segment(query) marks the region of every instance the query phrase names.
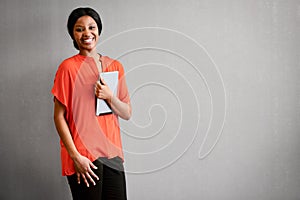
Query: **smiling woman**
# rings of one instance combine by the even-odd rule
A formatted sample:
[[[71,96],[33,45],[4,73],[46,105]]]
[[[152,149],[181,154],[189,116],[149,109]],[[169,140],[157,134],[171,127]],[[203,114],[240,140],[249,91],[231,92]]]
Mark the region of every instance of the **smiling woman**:
[[[73,10],[69,17],[67,26],[69,34],[73,40],[74,47],[78,50],[80,50],[77,43],[79,41],[76,41],[75,36],[76,32],[80,33],[86,29],[88,30],[91,29],[97,29],[96,34],[97,32],[96,36],[100,36],[102,29],[102,23],[99,15],[97,12],[90,8],[78,8],[74,10]],[[84,22],[91,23],[87,27],[85,26]],[[89,19],[84,19],[86,18],[91,18]]]
[[[99,16],[97,12],[90,8],[77,8],[70,15],[68,21],[68,31],[73,41],[74,46],[80,53],[63,61],[57,70],[52,91],[54,98],[54,120],[56,128],[61,140],[61,148],[62,174],[67,177],[71,190],[73,198],[77,200],[84,199],[126,199],[126,185],[123,164],[124,158],[122,147],[118,117],[128,120],[131,116],[131,109],[130,100],[126,84],[123,66],[117,61],[98,53],[96,48],[102,28],[102,24]],[[103,79],[99,77],[99,72],[109,72],[112,71],[119,71],[117,94],[114,94]],[[113,113],[100,116],[96,116],[95,111],[95,97],[102,99],[107,102],[108,106],[112,109]]]
[[[92,17],[88,16],[81,16],[77,21],[74,26],[74,39],[80,50],[81,54],[86,54],[86,51],[91,51],[96,48],[96,45],[98,41],[99,36],[98,35],[99,33],[96,22],[95,21]]]

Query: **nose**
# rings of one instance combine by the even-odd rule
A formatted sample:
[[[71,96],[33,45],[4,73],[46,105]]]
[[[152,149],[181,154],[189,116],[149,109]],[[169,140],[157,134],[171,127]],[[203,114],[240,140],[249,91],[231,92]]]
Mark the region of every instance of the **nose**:
[[[83,33],[84,36],[88,36],[90,32],[91,31],[87,28],[86,28]]]

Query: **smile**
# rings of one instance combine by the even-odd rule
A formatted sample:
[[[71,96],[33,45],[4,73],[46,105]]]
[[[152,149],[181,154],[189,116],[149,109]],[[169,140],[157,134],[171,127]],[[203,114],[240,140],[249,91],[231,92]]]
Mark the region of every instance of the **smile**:
[[[94,38],[89,38],[81,40],[84,42],[82,43],[91,43],[92,42]]]

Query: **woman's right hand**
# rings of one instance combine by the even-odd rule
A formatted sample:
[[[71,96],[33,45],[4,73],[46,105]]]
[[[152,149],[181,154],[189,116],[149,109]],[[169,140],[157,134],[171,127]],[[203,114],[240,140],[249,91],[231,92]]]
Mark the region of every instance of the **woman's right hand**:
[[[80,177],[82,177],[88,188],[89,186],[89,182],[93,183],[94,185],[96,184],[94,180],[95,179],[99,180],[98,176],[93,172],[91,168],[96,169],[98,168],[87,158],[79,154],[73,141],[67,122],[65,118],[66,109],[64,105],[61,103],[55,97],[54,99],[55,103],[54,110],[54,120],[57,131],[63,143],[74,162],[75,168],[77,175],[77,180],[80,185]]]
[[[93,180],[95,179],[99,180],[99,177],[92,171],[92,167],[93,169],[97,169],[97,168],[87,157],[80,155],[79,156],[74,159],[73,159],[77,176],[77,180],[79,185],[80,183],[80,177],[82,177],[88,188],[89,186],[89,180],[92,184],[96,185],[96,182]]]

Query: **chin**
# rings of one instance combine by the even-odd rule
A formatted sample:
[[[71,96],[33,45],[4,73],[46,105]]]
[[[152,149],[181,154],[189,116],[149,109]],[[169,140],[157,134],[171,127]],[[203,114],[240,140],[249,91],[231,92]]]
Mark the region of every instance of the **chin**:
[[[95,49],[96,49],[96,45],[89,46],[83,45],[78,49],[82,50],[86,50],[91,51]]]

